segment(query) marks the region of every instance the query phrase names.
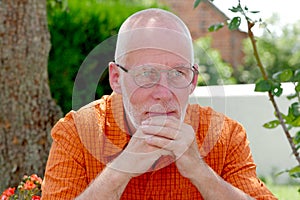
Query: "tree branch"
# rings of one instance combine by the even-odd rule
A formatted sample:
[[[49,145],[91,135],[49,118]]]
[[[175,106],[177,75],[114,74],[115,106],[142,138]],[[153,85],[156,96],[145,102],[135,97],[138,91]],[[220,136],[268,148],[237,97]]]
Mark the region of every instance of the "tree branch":
[[[272,91],[268,91],[268,95],[270,100],[271,101],[276,113],[277,118],[278,118],[280,123],[287,138],[290,146],[292,150],[292,152],[299,164],[300,166],[300,157],[299,153],[296,148],[291,135],[289,132],[287,127],[284,121],[281,113],[275,100],[274,95],[270,92]],[[248,28],[248,35],[251,41],[252,46],[254,51],[253,53],[257,62],[257,64],[262,74],[264,80],[268,80],[268,77],[264,67],[260,59],[257,49],[255,37],[252,31],[252,29],[254,25],[254,23],[247,20]]]

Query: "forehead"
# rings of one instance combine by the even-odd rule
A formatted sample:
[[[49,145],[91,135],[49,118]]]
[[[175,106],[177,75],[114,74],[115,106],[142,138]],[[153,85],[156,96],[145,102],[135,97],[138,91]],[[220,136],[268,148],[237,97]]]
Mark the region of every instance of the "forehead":
[[[190,64],[189,60],[181,56],[176,54],[173,52],[157,49],[140,49],[142,50],[137,50],[129,53],[124,56],[124,60],[123,58],[122,61],[127,67],[132,67],[139,66],[147,64],[157,65],[164,66],[172,67],[176,67],[179,65],[185,65]]]
[[[172,30],[164,28],[157,27],[153,28],[141,28],[124,32],[118,35],[118,40],[116,48],[115,60],[118,62],[120,58],[124,56],[133,52],[137,52],[144,51],[150,49],[163,50],[161,51],[171,52],[168,54],[173,54],[188,60],[192,63],[193,61],[193,46],[192,42],[189,37],[182,33]]]

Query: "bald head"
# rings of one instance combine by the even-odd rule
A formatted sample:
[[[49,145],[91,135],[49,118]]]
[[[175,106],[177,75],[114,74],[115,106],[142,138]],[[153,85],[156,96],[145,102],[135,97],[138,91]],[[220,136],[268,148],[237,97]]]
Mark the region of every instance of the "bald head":
[[[118,61],[121,57],[125,56],[129,53],[135,51],[145,49],[158,49],[171,52],[184,58],[192,63],[193,61],[193,49],[191,36],[189,30],[181,19],[172,13],[164,10],[155,8],[150,9],[142,10],[130,16],[122,25],[119,31],[117,44],[115,56],[115,60]]]
[[[158,27],[176,31],[186,35],[187,37],[191,37],[188,29],[181,19],[172,13],[161,9],[155,8],[150,8],[152,9],[148,9],[140,11],[134,14],[127,19],[122,25],[119,31],[119,33],[140,28],[153,28]]]

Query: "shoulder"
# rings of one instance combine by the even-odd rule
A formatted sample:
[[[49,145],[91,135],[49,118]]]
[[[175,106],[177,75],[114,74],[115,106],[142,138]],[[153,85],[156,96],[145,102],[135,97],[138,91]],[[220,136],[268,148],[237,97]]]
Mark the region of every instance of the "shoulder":
[[[82,107],[76,111],[71,111],[72,115],[83,115],[88,113],[93,112],[96,110],[99,110],[99,112],[105,112],[107,108],[108,102],[110,101],[111,97],[111,95],[105,95],[101,98],[90,103]]]
[[[209,125],[220,124],[222,128],[222,129],[226,128],[233,128],[238,127],[243,128],[243,126],[237,121],[227,116],[226,115],[226,114],[219,112],[210,107],[203,107],[197,104],[189,104],[187,110],[187,114],[188,118],[192,121],[196,119],[198,119],[199,122],[202,126],[206,124]]]
[[[226,146],[233,143],[238,143],[247,140],[246,132],[243,126],[237,121],[229,117],[222,113],[218,112],[210,107],[203,107],[197,104],[193,104],[188,106],[187,113],[188,118],[189,118],[194,129],[201,141],[206,140],[209,138],[215,142],[221,143]]]
[[[76,111],[72,110],[69,112],[62,118],[58,121],[52,129],[51,133],[53,138],[54,137],[58,135],[56,134],[67,134],[72,135],[77,134],[79,128],[86,127],[86,126],[95,120],[99,119],[99,117],[105,115],[106,110],[110,100],[110,95],[106,95],[99,99],[94,101],[82,107]]]

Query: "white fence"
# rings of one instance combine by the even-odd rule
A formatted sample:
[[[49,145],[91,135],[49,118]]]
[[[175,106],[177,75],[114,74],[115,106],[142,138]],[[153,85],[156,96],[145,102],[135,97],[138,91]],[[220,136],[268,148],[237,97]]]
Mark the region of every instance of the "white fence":
[[[197,87],[195,91],[191,96],[190,101],[192,103],[197,103],[203,106],[209,106],[220,112],[221,112],[241,123],[246,129],[254,159],[257,165],[257,171],[258,175],[268,177],[275,173],[292,167],[298,165],[291,153],[291,149],[285,136],[280,126],[274,129],[266,129],[261,125],[274,119],[274,109],[266,93],[254,92],[255,84],[248,84],[246,85],[211,86],[207,87]],[[295,92],[292,83],[288,83],[283,85],[283,94],[280,98],[276,98],[276,102],[278,103],[280,109],[283,113],[287,113],[288,108],[292,101],[288,100],[286,96]],[[285,182],[288,180],[287,175],[282,175],[278,177],[278,181]]]

